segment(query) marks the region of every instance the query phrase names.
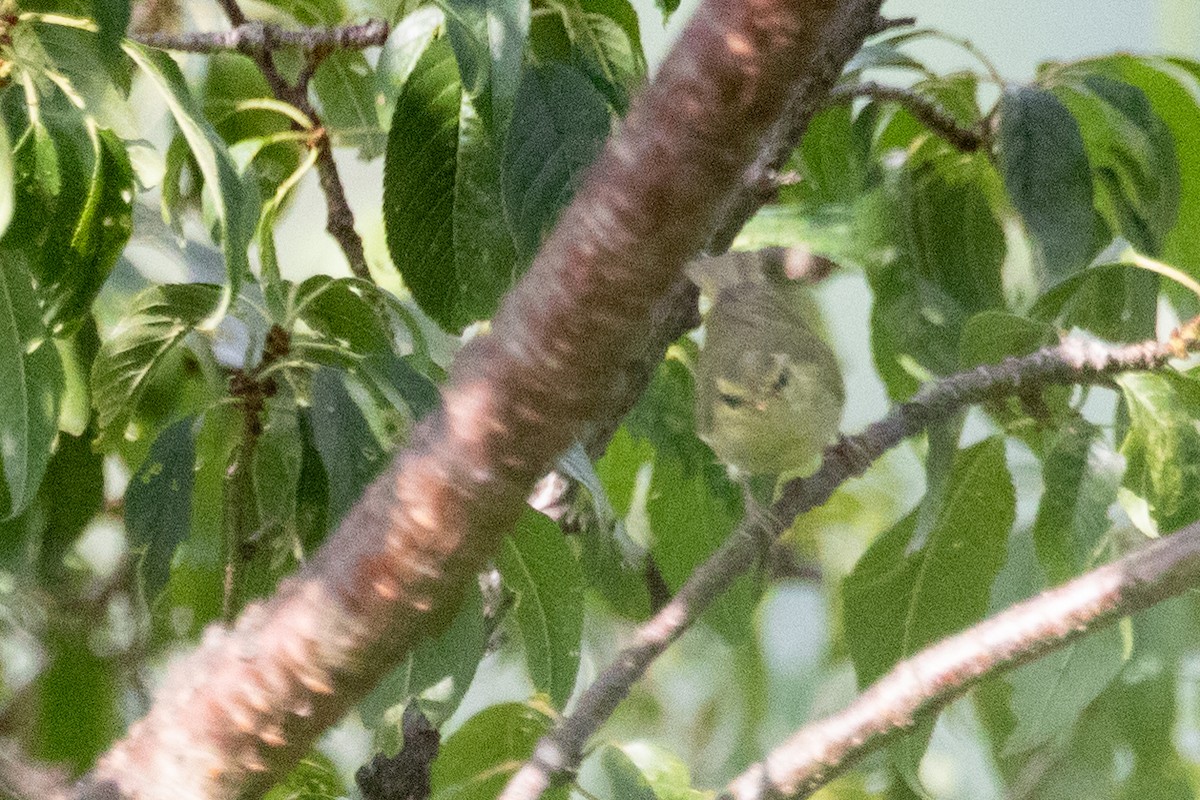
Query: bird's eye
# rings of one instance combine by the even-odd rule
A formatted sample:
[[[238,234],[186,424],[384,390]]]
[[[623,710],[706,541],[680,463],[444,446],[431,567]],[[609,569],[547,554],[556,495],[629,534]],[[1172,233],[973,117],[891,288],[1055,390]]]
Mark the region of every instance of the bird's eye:
[[[780,392],[788,385],[790,377],[788,371],[786,370],[781,371],[776,380],[772,386],[772,391],[776,393]]]
[[[731,408],[738,408],[744,405],[745,401],[743,398],[727,393],[719,393],[719,397],[721,401]]]

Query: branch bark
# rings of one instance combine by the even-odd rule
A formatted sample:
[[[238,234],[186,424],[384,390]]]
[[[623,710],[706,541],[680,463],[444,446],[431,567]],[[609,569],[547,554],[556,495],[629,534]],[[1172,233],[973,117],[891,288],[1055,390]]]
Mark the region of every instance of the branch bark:
[[[855,98],[862,97],[895,102],[907,109],[915,118],[958,150],[967,153],[975,152],[986,144],[986,139],[981,129],[967,127],[961,124],[943,107],[931,98],[910,89],[886,86],[872,82],[838,87],[830,92],[829,99],[831,103],[849,102]]]
[[[897,664],[891,671],[839,713],[805,727],[733,781],[721,796],[722,800],[758,800],[807,797],[895,735],[911,728],[920,714],[932,712],[965,693],[974,684],[985,677],[1036,659],[1089,633],[1181,593],[1200,582],[1200,522],[1118,560],[1014,606]]]
[[[210,628],[198,649],[172,666],[150,712],[97,763],[93,783],[128,798],[225,798],[257,796],[305,754],[318,733],[337,719],[417,642],[443,628],[453,616],[466,583],[493,553],[518,514],[534,481],[612,398],[607,387],[648,325],[651,308],[676,281],[684,263],[702,247],[724,197],[736,185],[768,127],[783,109],[791,79],[809,69],[836,13],[849,5],[832,0],[709,0],[698,11],[652,85],[639,97],[519,286],[506,298],[489,335],[475,340],[457,358],[441,407],[415,430],[414,442],[370,488],[318,554],[269,601],[247,608],[232,629]]]
[[[1083,384],[1107,381],[1111,375],[1126,371],[1155,369],[1197,347],[1200,325],[1199,316],[1175,331],[1167,341],[1110,347],[1094,342],[1070,339],[1027,355],[949,376],[925,387],[913,398],[855,436],[845,437],[826,451],[821,467],[811,476],[790,482],[768,512],[745,519],[720,549],[694,572],[668,604],[634,632],[631,642],[578,698],[575,709],[538,743],[533,758],[514,775],[500,800],[536,800],[552,783],[578,768],[586,741],[599,729],[654,660],[699,618],[703,611],[741,575],[757,563],[765,542],[775,541],[798,515],[825,503],[846,480],[862,474],[871,463],[908,437],[970,405],[1048,384]]]
[[[233,51],[249,55],[276,50],[285,47],[296,47],[307,52],[334,50],[361,49],[384,45],[390,32],[388,24],[382,20],[369,20],[362,23],[348,25],[291,29],[277,25],[251,21],[244,21],[225,31],[198,31],[177,33],[157,32],[134,36],[137,40],[148,46],[175,51],[208,54]]]

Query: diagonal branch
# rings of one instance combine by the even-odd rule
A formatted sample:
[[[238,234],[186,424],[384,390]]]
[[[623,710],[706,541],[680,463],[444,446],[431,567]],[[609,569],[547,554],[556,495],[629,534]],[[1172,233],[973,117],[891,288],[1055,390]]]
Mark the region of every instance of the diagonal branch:
[[[756,564],[764,543],[780,536],[797,516],[822,504],[847,480],[863,473],[870,464],[908,437],[970,405],[1047,384],[1083,384],[1105,382],[1116,372],[1155,369],[1199,346],[1200,320],[1199,316],[1173,333],[1167,341],[1112,347],[1072,338],[1028,355],[949,376],[925,387],[911,400],[894,408],[889,414],[856,436],[846,437],[827,450],[821,466],[812,476],[791,481],[767,513],[745,519],[720,549],[697,569],[668,604],[635,631],[632,640],[579,698],[574,710],[538,743],[533,758],[515,774],[501,800],[534,800],[553,782],[577,769],[586,741],[597,731],[644,672],[738,577]]]
[[[1030,661],[1124,617],[1193,588],[1200,580],[1200,523],[1196,523],[1120,559],[1012,607],[901,662],[842,711],[805,727],[731,782],[721,800],[755,800],[808,797],[867,754],[880,748],[892,737],[910,728],[918,715],[935,711],[961,695],[982,678]]]
[[[653,305],[674,285],[686,261],[701,249],[726,194],[736,185],[768,128],[783,110],[792,79],[809,69],[847,0],[708,0],[697,11],[653,83],[642,92],[524,277],[496,315],[490,335],[477,338],[460,352],[443,395],[443,407],[415,428],[413,442],[371,486],[312,560],[268,601],[248,607],[231,629],[208,629],[199,648],[172,666],[149,712],[99,761],[92,782],[125,798],[177,797],[216,800],[258,796],[303,755],[319,733],[342,716],[396,661],[452,620],[467,582],[494,552],[519,514],[533,482],[610,402],[610,387],[627,355],[646,332]]]

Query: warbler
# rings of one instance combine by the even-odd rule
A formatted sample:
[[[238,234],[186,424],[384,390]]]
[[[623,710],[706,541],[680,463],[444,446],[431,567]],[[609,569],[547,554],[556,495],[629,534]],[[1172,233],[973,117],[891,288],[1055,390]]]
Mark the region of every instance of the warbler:
[[[771,281],[751,281],[720,287],[706,318],[705,343],[697,361],[695,418],[698,435],[714,450],[718,458],[740,474],[785,477],[810,474],[825,447],[838,434],[844,402],[844,385],[835,354],[807,321],[795,293]]]

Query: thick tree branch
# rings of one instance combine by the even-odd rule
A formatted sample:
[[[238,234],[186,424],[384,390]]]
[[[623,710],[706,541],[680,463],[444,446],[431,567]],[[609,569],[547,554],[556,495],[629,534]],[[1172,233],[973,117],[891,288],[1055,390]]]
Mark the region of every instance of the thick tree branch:
[[[839,713],[805,727],[733,781],[721,797],[742,800],[758,800],[807,797],[895,735],[911,728],[919,715],[934,711],[963,694],[980,679],[1038,658],[1093,631],[1194,587],[1200,580],[1200,523],[1196,523],[1118,560],[1010,608],[903,661]]]
[[[723,198],[736,185],[765,132],[783,109],[790,81],[810,67],[842,4],[834,0],[708,0],[697,12],[653,83],[640,95],[519,285],[505,300],[489,335],[475,339],[457,358],[439,410],[416,427],[412,443],[359,500],[324,547],[267,602],[248,607],[231,630],[209,628],[199,649],[173,665],[148,715],[99,761],[93,779],[129,798],[225,798],[258,796],[306,752],[318,733],[335,721],[416,643],[444,628],[458,608],[463,588],[495,550],[519,514],[533,482],[610,402],[609,387],[632,347],[646,332],[652,307],[675,282],[685,262],[701,248]]]
[[[662,654],[736,578],[757,563],[764,541],[772,541],[785,531],[797,516],[822,504],[849,478],[862,474],[871,463],[900,442],[969,405],[1046,384],[1083,384],[1107,381],[1111,375],[1126,371],[1155,369],[1197,347],[1200,316],[1174,333],[1168,341],[1109,347],[1093,342],[1069,339],[1026,356],[952,375],[931,384],[858,435],[846,437],[827,450],[821,466],[811,477],[791,481],[767,513],[746,518],[720,549],[695,571],[666,606],[635,631],[632,640],[579,698],[574,710],[540,741],[531,760],[515,774],[500,800],[534,800],[554,781],[577,769],[586,742],[610,716],[655,658]]]
[[[829,93],[830,103],[848,102],[859,97],[896,102],[909,111],[915,118],[958,150],[967,153],[975,152],[985,145],[986,140],[982,130],[963,126],[944,108],[933,99],[910,89],[886,86],[872,82],[837,87]]]

